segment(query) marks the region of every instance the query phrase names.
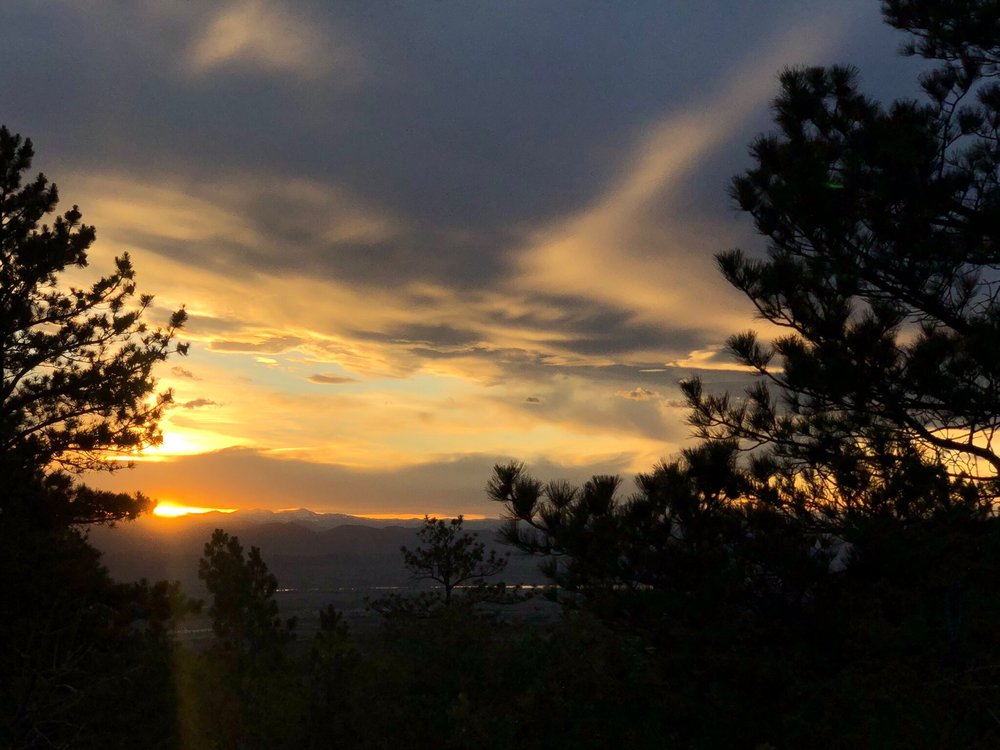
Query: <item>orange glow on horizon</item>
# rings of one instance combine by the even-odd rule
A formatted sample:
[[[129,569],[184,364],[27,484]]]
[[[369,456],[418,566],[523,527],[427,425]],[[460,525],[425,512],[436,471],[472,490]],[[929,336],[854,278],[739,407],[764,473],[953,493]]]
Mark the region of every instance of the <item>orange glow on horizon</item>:
[[[167,501],[162,501],[152,510],[153,515],[164,518],[174,518],[194,514],[203,514],[212,512],[233,513],[237,509],[216,508],[188,506]]]
[[[449,519],[457,517],[451,514],[421,513],[417,514],[411,513],[357,513],[352,515],[359,518],[374,520],[421,520],[426,516],[430,518]],[[462,514],[464,519],[469,521],[478,520],[485,520],[488,516],[477,514]]]

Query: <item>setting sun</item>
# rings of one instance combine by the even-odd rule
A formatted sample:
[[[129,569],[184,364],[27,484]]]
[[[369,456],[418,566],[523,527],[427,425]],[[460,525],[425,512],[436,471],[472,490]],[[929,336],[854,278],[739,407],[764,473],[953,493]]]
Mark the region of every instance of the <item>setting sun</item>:
[[[160,502],[153,511],[153,514],[160,517],[172,518],[194,514],[203,514],[212,512],[231,513],[235,512],[235,509],[214,508],[204,507],[188,506],[171,502]]]

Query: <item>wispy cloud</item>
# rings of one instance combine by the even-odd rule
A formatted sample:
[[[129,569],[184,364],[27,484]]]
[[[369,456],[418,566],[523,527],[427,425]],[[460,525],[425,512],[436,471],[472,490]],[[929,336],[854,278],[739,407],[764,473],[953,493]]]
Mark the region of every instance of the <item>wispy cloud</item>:
[[[213,400],[205,398],[199,398],[177,404],[182,408],[187,409],[196,409],[211,406],[219,406],[219,403]]]
[[[685,369],[735,371],[745,373],[749,372],[748,368],[736,363],[727,348],[721,345],[715,345],[692,351],[685,357],[672,360],[667,363],[670,367]]]
[[[331,273],[308,273],[295,254],[323,251],[325,235],[346,232],[341,216],[365,216],[364,231],[406,239],[406,225],[335,187],[277,180],[265,190],[236,175],[217,175],[208,181],[94,175],[81,176],[73,191],[88,193],[87,219],[105,227],[93,257],[95,270],[106,264],[112,251],[132,249],[144,291],[146,278],[155,279],[158,304],[166,310],[186,303],[192,315],[183,337],[194,342],[191,357],[163,378],[181,404],[215,402],[215,407],[174,410],[164,425],[168,440],[155,454],[162,457],[239,444],[316,462],[336,462],[370,470],[429,460],[430,455],[478,450],[498,455],[545,456],[567,463],[601,460],[612,445],[621,464],[637,471],[680,448],[688,433],[665,398],[677,396],[668,360],[685,361],[705,346],[682,329],[637,324],[630,312],[579,296],[502,288],[467,288],[402,277],[395,286],[357,284]],[[303,200],[306,212],[322,218],[304,223],[298,245],[261,218],[261,205],[290,196]],[[619,394],[640,387],[665,399],[621,398]],[[364,382],[364,388],[316,387]]]
[[[646,388],[641,387],[637,387],[630,390],[620,391],[616,394],[623,398],[635,401],[643,401],[652,400],[660,398],[660,395]]]
[[[175,366],[170,369],[170,374],[175,377],[196,380],[196,376],[189,370],[180,366]]]
[[[311,77],[321,75],[335,68],[340,75],[358,76],[360,63],[354,50],[342,39],[335,39],[329,28],[323,29],[312,19],[275,0],[237,0],[228,4],[215,14],[193,42],[188,52],[188,64],[195,73],[206,73],[229,66],[241,66]]]
[[[208,346],[214,351],[231,352],[277,354],[291,350],[303,344],[305,340],[299,337],[286,335],[270,336],[266,335],[251,341],[227,340],[212,340]]]
[[[725,84],[698,102],[648,128],[620,169],[620,176],[591,204],[538,230],[516,258],[519,271],[512,286],[547,293],[578,294],[631,312],[635,321],[671,326],[671,321],[684,321],[720,336],[737,328],[746,327],[751,315],[747,305],[720,280],[711,257],[735,238],[733,226],[707,226],[671,210],[699,166],[744,127],[745,123],[775,91],[774,72],[791,61],[805,62],[820,56],[837,42],[837,24],[823,19],[791,32],[770,46],[775,51],[763,58],[757,54],[727,77]]]
[[[306,379],[312,383],[326,385],[334,385],[354,383],[359,381],[355,378],[320,373],[311,375]]]
[[[876,3],[779,0],[767,3],[637,3],[553,16],[547,3],[346,3],[292,0],[59,0],[5,0],[1,36],[14,57],[0,71],[12,126],[36,139],[39,163],[99,231],[89,268],[69,271],[70,283],[86,283],[124,249],[133,253],[140,291],[156,293],[153,324],[184,303],[190,316],[181,338],[192,343],[190,355],[162,366],[160,387],[173,389],[176,406],[163,421],[164,441],[136,476],[119,475],[125,489],[184,482],[216,496],[193,505],[242,505],[264,494],[279,507],[338,501],[343,508],[392,509],[405,497],[419,511],[446,492],[466,511],[497,457],[548,458],[538,472],[644,470],[689,440],[676,379],[697,371],[713,389],[739,391],[746,374],[730,370],[719,346],[727,334],[752,325],[752,307],[718,277],[711,254],[749,236],[751,228],[725,208],[725,177],[740,168],[733,155],[763,122],[780,66],[814,61],[839,40],[838,15],[858,22],[838,52],[862,65],[892,56],[892,38],[863,31],[878,24]],[[205,462],[201,476],[185,477],[190,455],[234,447],[243,449]]]

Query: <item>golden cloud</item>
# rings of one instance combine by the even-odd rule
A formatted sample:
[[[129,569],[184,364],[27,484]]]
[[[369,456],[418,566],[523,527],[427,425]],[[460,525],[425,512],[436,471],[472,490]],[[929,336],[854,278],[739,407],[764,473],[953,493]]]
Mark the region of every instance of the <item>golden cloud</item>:
[[[322,30],[314,20],[302,15],[300,11],[275,0],[236,0],[220,9],[193,41],[188,51],[187,61],[192,72],[203,74],[233,65],[246,66],[309,77],[319,76],[335,69],[341,82],[347,77],[356,78],[360,75],[361,63],[355,50],[342,38],[335,38],[329,29]]]
[[[355,383],[359,380],[350,377],[318,373],[310,375],[307,379],[312,383],[333,385]]]
[[[735,290],[722,283],[713,261],[713,254],[734,240],[734,229],[727,226],[704,226],[686,216],[670,214],[671,197],[680,194],[691,175],[715,149],[727,142],[775,91],[774,72],[792,61],[799,63],[816,58],[833,47],[839,25],[824,18],[789,34],[772,46],[773,54],[746,62],[723,86],[699,103],[650,127],[621,168],[621,176],[592,204],[537,231],[518,255],[515,288],[546,293],[577,294],[634,312],[637,321],[660,322],[674,320],[696,321],[703,330],[716,331],[720,340],[730,331],[751,327],[751,310]]]

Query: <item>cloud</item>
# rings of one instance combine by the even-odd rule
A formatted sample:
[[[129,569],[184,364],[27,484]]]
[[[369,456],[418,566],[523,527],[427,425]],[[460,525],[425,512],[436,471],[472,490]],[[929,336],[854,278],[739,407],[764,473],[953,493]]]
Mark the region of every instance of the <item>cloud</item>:
[[[543,455],[567,463],[605,454],[612,445],[638,471],[680,448],[689,432],[666,402],[625,400],[615,394],[639,387],[676,398],[674,381],[690,372],[663,362],[697,366],[690,353],[707,350],[706,333],[679,320],[653,326],[622,306],[559,291],[524,290],[487,283],[469,288],[400,274],[392,284],[361,284],[333,273],[315,273],[296,255],[309,253],[316,226],[304,230],[304,246],[294,245],[291,225],[276,233],[240,189],[249,184],[239,175],[220,174],[206,182],[194,180],[188,190],[177,176],[143,185],[140,174],[132,182],[95,173],[88,184],[114,187],[114,194],[94,194],[102,235],[92,259],[95,270],[107,264],[111,245],[133,249],[142,289],[155,291],[164,310],[186,303],[192,317],[183,335],[194,342],[188,366],[200,379],[196,385],[182,376],[173,384],[178,402],[208,399],[220,404],[217,408],[177,410],[165,426],[168,439],[158,455],[239,444],[311,461],[340,463],[371,470],[429,460],[431,455],[476,449],[500,454]],[[300,193],[338,205],[359,206],[340,190],[317,187]],[[316,388],[316,374],[364,381],[364,388]],[[197,200],[212,220],[185,226],[183,219],[197,211]],[[130,219],[129,201],[138,201],[143,222]],[[158,241],[157,217],[165,219],[164,241]],[[406,224],[389,224],[405,242]],[[279,183],[257,195],[285,192]],[[256,262],[266,256],[273,269]]]
[[[636,401],[647,401],[661,398],[659,394],[642,387],[637,387],[630,390],[617,392],[617,395],[623,398]]]
[[[742,372],[749,372],[748,368],[736,362],[728,348],[721,345],[716,345],[689,352],[686,356],[666,363],[671,367],[680,368],[688,368],[702,370],[726,370]]]
[[[190,400],[177,405],[182,408],[187,409],[193,409],[211,406],[219,406],[219,403],[213,400],[204,398]]]
[[[495,464],[516,459],[506,454],[480,452],[438,456],[422,463],[370,470],[333,463],[319,463],[239,448],[180,458],[170,462],[139,464],[133,471],[88,477],[88,483],[100,488],[124,490],[139,486],[150,496],[198,506],[280,509],[303,506],[317,512],[372,513],[465,513],[498,517],[502,507],[488,499],[484,488]],[[580,484],[596,473],[633,474],[623,456],[608,455],[589,463],[565,463],[542,459],[530,461],[528,468],[542,480],[563,479]]]
[[[170,369],[170,373],[174,376],[180,378],[195,380],[198,378],[194,375],[191,371],[179,366],[175,366]]]
[[[387,283],[377,282],[386,271],[360,281],[350,269],[360,273],[362,253],[335,270],[341,250],[351,256],[349,249],[323,243],[324,235],[353,236],[355,242],[407,241],[407,225],[383,215],[377,207],[365,206],[339,188],[309,181],[273,179],[266,189],[240,175],[216,175],[209,180],[97,174],[75,176],[72,187],[91,196],[86,218],[102,227],[100,248],[129,246],[144,279],[155,275],[158,299],[165,308],[186,304],[190,317],[185,337],[216,352],[273,355],[297,351],[317,364],[336,364],[357,374],[404,377],[423,370],[491,381],[529,361],[547,366],[638,362],[657,366],[666,358],[683,359],[689,352],[705,345],[706,333],[676,322],[668,326],[637,320],[634,312],[580,295],[499,289],[488,279],[477,280],[483,286],[434,282],[399,273]],[[396,270],[409,264],[389,263],[385,267]]]
[[[0,68],[9,126],[35,138],[39,162],[100,233],[86,273],[108,267],[114,252],[133,251],[140,290],[157,293],[156,315],[186,303],[191,353],[181,367],[162,373],[179,404],[216,404],[172,410],[163,424],[165,441],[138,470],[117,479],[132,490],[152,476],[166,488],[187,466],[199,467],[205,492],[227,493],[235,506],[260,495],[287,508],[298,497],[394,510],[414,482],[431,508],[435,497],[453,497],[455,510],[479,497],[493,456],[547,457],[554,470],[643,470],[686,443],[689,430],[679,418],[676,379],[699,372],[710,389],[739,391],[749,378],[726,365],[717,346],[728,333],[750,326],[751,305],[726,286],[711,264],[712,253],[750,236],[750,222],[735,220],[724,201],[726,178],[747,161],[745,143],[765,124],[776,71],[785,64],[814,61],[842,38],[838,55],[869,69],[893,60],[894,42],[870,0],[754,3],[603,3],[569,15],[553,3],[331,3],[320,0],[137,0],[5,1],[4,40],[13,62]],[[195,464],[175,457],[235,445],[254,450]],[[840,37],[837,15],[854,17],[852,33]]]
[[[480,333],[466,328],[459,328],[445,323],[433,324],[400,321],[383,332],[361,331],[352,332],[352,334],[362,338],[402,344],[422,344],[430,346],[447,348],[454,347],[465,347],[480,340]]]
[[[318,76],[336,68],[340,74],[350,73],[356,76],[359,71],[359,62],[354,51],[341,39],[334,38],[327,28],[325,32],[315,21],[294,11],[286,5],[275,0],[235,0],[219,10],[193,42],[188,51],[188,63],[194,72],[207,73],[224,67],[242,66],[308,77]]]
[[[627,312],[634,324],[647,324],[675,331],[674,320],[707,333],[701,340],[707,344],[735,328],[746,328],[751,322],[751,310],[736,291],[722,282],[712,260],[713,253],[735,240],[734,228],[713,220],[709,223],[677,211],[688,181],[695,180],[696,170],[733,139],[774,92],[774,72],[789,60],[813,60],[832,47],[839,34],[837,24],[824,19],[793,30],[771,45],[772,53],[762,59],[757,53],[724,80],[724,84],[678,113],[673,112],[647,128],[621,166],[620,176],[588,205],[538,229],[517,255],[513,286],[538,292],[578,295]]]
[[[359,381],[355,378],[326,374],[313,374],[308,377],[309,382],[320,384],[340,384],[355,383]]]
[[[200,174],[196,169],[180,174],[166,170],[128,174],[99,170],[66,175],[59,185],[69,194],[86,194],[85,217],[101,228],[101,236],[126,246],[136,246],[192,266],[215,268],[226,274],[283,273],[363,275],[373,248],[385,247],[408,228],[383,207],[363,200],[343,185],[277,173],[243,172]]]
[[[194,346],[189,357],[201,380],[179,379],[171,383],[177,404],[202,399],[217,402],[213,408],[177,409],[168,414],[163,425],[165,444],[148,455],[161,461],[173,454],[237,445],[251,446],[266,453],[321,463],[338,463],[372,471],[424,462],[439,454],[460,454],[470,449],[525,458],[543,456],[566,463],[586,462],[612,451],[627,458],[629,470],[641,470],[681,448],[688,430],[655,401],[635,402],[616,397],[615,393],[638,385],[661,392],[674,386],[660,374],[643,374],[627,366],[591,367],[486,362],[498,375],[491,379],[469,378],[478,362],[464,363],[458,369],[422,367],[405,378],[365,375],[362,386],[319,386],[309,382],[310,375],[323,374],[347,378],[353,375],[336,370],[318,371],[308,355],[300,350],[275,355],[273,365],[258,364],[254,353],[219,352]]]
[[[616,391],[616,396],[631,401],[656,401],[662,407],[673,409],[682,408],[688,408],[689,404],[684,398],[666,398],[662,393],[642,387],[636,387],[629,390]]]
[[[219,340],[212,341],[209,346],[213,350],[223,352],[257,353],[276,354],[292,350],[306,342],[304,338],[286,335],[284,336],[269,336],[257,341]]]

